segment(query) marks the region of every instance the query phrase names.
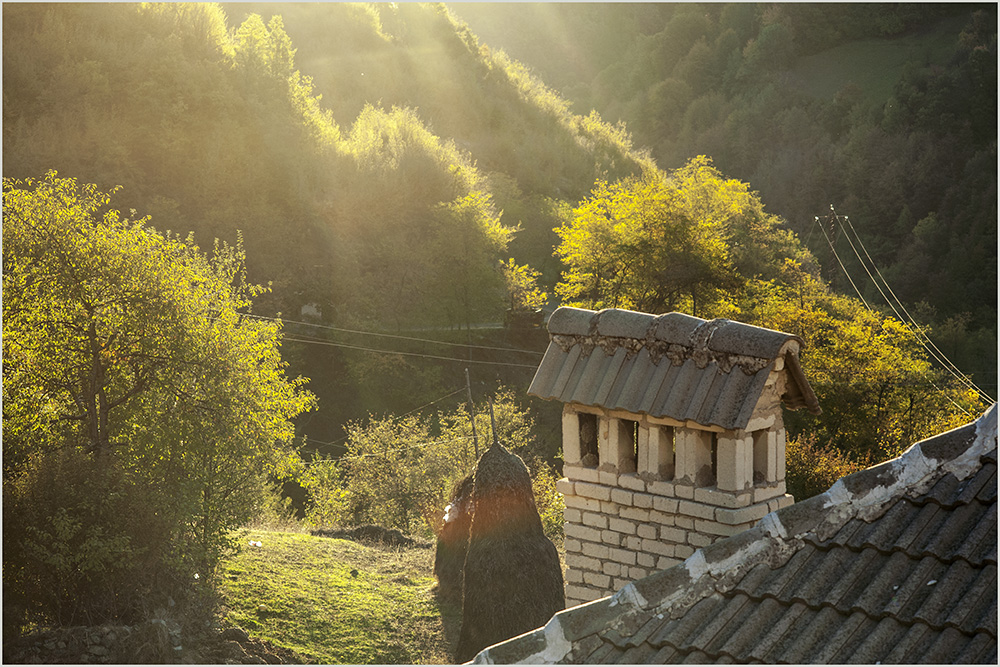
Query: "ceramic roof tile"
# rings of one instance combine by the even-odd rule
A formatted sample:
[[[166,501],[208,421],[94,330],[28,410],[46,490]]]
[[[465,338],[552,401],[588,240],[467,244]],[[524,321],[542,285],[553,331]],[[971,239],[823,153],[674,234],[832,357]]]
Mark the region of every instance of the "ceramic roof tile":
[[[798,337],[725,320],[706,321],[675,313],[659,316],[614,309],[596,312],[560,307],[549,320],[550,343],[527,393],[544,398],[672,418],[728,428],[743,428],[751,416],[776,356],[784,355],[788,367],[797,366]],[[804,406],[817,412],[819,403],[804,377],[798,372],[787,384],[797,398],[792,408]]]
[[[996,519],[996,406],[973,424],[918,443],[895,461],[851,475],[820,496],[768,514],[752,529],[699,550],[685,562],[635,583],[633,596],[617,596],[558,613],[552,623],[564,616],[574,662],[626,661],[632,663],[698,662],[833,663],[996,663],[997,608]],[[524,644],[534,654],[541,634]],[[600,640],[599,632],[624,648]]]

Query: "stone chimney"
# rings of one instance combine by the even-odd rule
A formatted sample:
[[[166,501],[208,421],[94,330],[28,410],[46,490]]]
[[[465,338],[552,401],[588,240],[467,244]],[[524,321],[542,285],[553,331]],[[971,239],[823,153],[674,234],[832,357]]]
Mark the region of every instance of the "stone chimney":
[[[607,596],[631,581],[674,565],[713,541],[745,530],[769,512],[794,502],[785,491],[785,437],[781,405],[819,412],[818,403],[798,364],[799,337],[725,320],[706,321],[676,312],[658,316],[621,310],[591,311],[560,307],[549,320],[550,344],[529,389],[530,394],[564,402],[562,425],[564,476],[557,486],[565,496],[566,600],[568,606]]]

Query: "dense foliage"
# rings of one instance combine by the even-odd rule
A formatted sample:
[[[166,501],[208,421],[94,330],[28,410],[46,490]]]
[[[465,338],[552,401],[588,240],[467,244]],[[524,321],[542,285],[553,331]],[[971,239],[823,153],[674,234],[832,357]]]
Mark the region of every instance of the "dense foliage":
[[[997,13],[993,5],[920,4],[726,3],[621,4],[512,6],[501,3],[468,3],[453,7],[487,43],[505,48],[569,98],[580,113],[596,108],[605,118],[625,120],[637,144],[648,146],[660,166],[676,168],[700,153],[710,155],[721,172],[752,184],[773,213],[783,217],[822,263],[825,277],[837,291],[854,293],[814,218],[828,212],[830,204],[851,218],[875,262],[902,301],[941,336],[940,347],[990,395],[996,397],[997,175]],[[881,298],[842,234],[830,239],[867,299],[878,302]]]
[[[246,318],[251,298],[261,290],[245,282],[242,249],[218,244],[209,260],[190,239],[156,233],[143,219],[130,220],[107,208],[110,195],[50,172],[42,181],[3,180],[3,450],[5,623],[47,618],[67,622],[86,618],[94,622],[140,612],[150,591],[158,596],[198,572],[207,577],[226,544],[229,531],[254,515],[268,473],[280,466],[294,435],[292,419],[312,405],[312,396],[301,389],[304,380],[288,380],[279,352],[280,325]]]
[[[492,442],[490,416],[481,409],[476,412],[476,437],[466,407],[461,405],[456,411],[436,413],[431,420],[418,415],[379,418],[372,416],[364,422],[354,422],[349,425],[345,453],[336,459],[318,457],[304,464],[298,479],[311,494],[306,520],[316,526],[375,524],[430,536],[440,530],[445,508],[457,483],[474,469],[477,458]],[[522,457],[532,472],[536,501],[547,534],[557,539],[562,533],[562,502],[555,490],[555,475],[542,457],[534,432],[534,421],[529,411],[519,406],[510,390],[503,390],[495,397],[496,436],[508,449]]]
[[[794,437],[807,432],[844,452],[869,455],[880,460],[894,456],[911,443],[974,418],[985,408],[984,398],[970,388],[966,378],[933,368],[921,337],[927,333],[872,309],[861,300],[836,294],[819,276],[815,261],[780,219],[765,213],[760,198],[743,183],[723,177],[705,158],[697,158],[675,171],[657,178],[598,185],[558,233],[563,241],[557,250],[569,267],[557,290],[569,304],[592,308],[622,307],[656,313],[679,309],[705,318],[724,317],[799,335],[805,342],[801,363],[824,411],[820,417],[790,412],[785,421]]]
[[[562,509],[551,464],[558,457],[559,406],[518,404],[546,342],[545,330],[532,328],[536,311],[562,303],[727,317],[797,334],[804,339],[803,365],[825,413],[788,415],[790,484],[808,494],[854,467],[896,454],[903,445],[978,415],[984,398],[931,363],[918,334],[930,333],[961,368],[996,395],[996,8],[893,5],[538,5],[513,9],[556,36],[545,40],[525,28],[534,65],[583,107],[563,98],[521,62],[484,43],[443,4],[13,4],[4,5],[3,454],[5,623],[138,615],[154,591],[189,589],[194,573],[210,573],[231,528],[249,518],[275,481],[297,481],[306,491],[305,517],[315,525],[372,522],[430,535],[454,485],[475,463],[465,408],[412,409],[457,394],[471,365],[478,395],[506,386],[496,399],[500,438],[532,468],[537,503],[549,536],[559,536]],[[848,252],[859,239],[920,324],[878,310],[871,283],[860,288],[867,302],[841,294],[862,271],[862,255]],[[285,375],[308,374],[323,409],[303,417],[313,398]],[[887,62],[873,78],[849,64],[866,57]],[[302,460],[288,453],[294,422],[307,443]],[[832,202],[856,224],[857,235],[826,214]],[[624,123],[608,124],[601,116],[624,119],[653,153],[638,151]],[[502,7],[466,8],[462,15],[502,16]],[[476,414],[481,449],[487,445],[488,418]],[[206,255],[193,242],[215,242]]]

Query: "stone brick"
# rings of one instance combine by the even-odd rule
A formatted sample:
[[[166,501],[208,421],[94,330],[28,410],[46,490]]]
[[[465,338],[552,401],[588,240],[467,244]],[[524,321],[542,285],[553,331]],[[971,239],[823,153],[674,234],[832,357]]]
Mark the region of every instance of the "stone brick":
[[[771,486],[758,486],[753,488],[752,495],[752,499],[754,503],[760,502],[783,495],[786,491],[785,483],[783,481]]]
[[[599,483],[600,479],[599,472],[595,469],[576,465],[564,464],[563,469],[563,474],[569,479],[576,481],[581,481],[593,483]]]
[[[577,554],[566,554],[565,559],[566,565],[570,568],[581,570],[601,571],[601,563],[599,560],[589,557]]]
[[[659,481],[654,481],[647,484],[647,492],[659,496],[673,497],[675,494],[675,486],[673,482]]]
[[[635,565],[636,561],[636,554],[631,551],[620,549],[611,548],[609,551],[609,557],[615,561],[627,565]]]
[[[720,490],[733,491],[742,491],[750,487],[753,482],[753,448],[752,439],[746,435],[738,436],[728,432],[719,436],[717,440],[717,485]]]
[[[651,568],[655,566],[656,561],[656,557],[650,554],[646,553],[637,553],[637,564],[642,567]]]
[[[786,468],[786,436],[784,428],[775,431],[776,445],[776,477],[779,482],[785,480]]]
[[[699,532],[723,536],[730,536],[743,531],[747,527],[741,526],[735,526],[724,524],[714,521],[700,520],[696,520],[695,525],[695,529]]]
[[[621,507],[620,505],[611,501],[602,501],[600,504],[601,512],[607,515],[612,516],[616,516],[619,514]]]
[[[622,542],[622,546],[633,551],[637,552],[641,550],[642,538],[635,536],[629,536],[624,538]]]
[[[563,460],[575,464],[579,463],[581,458],[580,425],[580,419],[578,413],[568,404],[563,405],[562,422],[562,432]]]
[[[614,472],[601,470],[603,471],[599,471],[600,483],[609,487],[618,487],[618,474]]]
[[[601,502],[594,499],[577,496],[564,496],[564,502],[566,507],[582,510],[591,511],[601,511]]]
[[[568,568],[564,576],[566,583],[570,584],[581,583],[583,580],[583,572],[584,571],[572,568]]]
[[[688,543],[692,546],[699,548],[710,545],[713,541],[710,537],[698,532],[692,532],[688,534]]]
[[[608,518],[603,514],[588,512],[584,512],[582,515],[582,522],[584,525],[602,529],[606,529],[608,526]]]
[[[609,557],[609,546],[604,544],[597,544],[589,542],[582,542],[582,551],[585,556],[599,559],[603,561]],[[592,568],[598,570],[600,568]]]
[[[574,483],[566,478],[561,478],[556,483],[556,490],[561,493],[565,495],[575,495],[574,488]]]
[[[645,523],[649,521],[649,514],[650,510],[631,507],[622,507],[618,515],[623,519],[631,520]]]
[[[576,524],[567,524],[564,528],[565,536],[593,542],[601,542],[601,531],[596,529]]]
[[[643,492],[646,490],[646,483],[634,474],[623,474],[618,476],[618,486],[632,491]]]
[[[734,493],[710,488],[696,488],[694,491],[694,500],[702,503],[733,509],[748,506],[751,501],[751,492],[747,491]]]
[[[648,571],[646,569],[639,567],[630,567],[629,570],[629,575],[633,580],[637,580],[645,577],[648,575]]]
[[[590,585],[601,588],[609,588],[611,581],[611,577],[607,575],[603,574],[589,572],[585,572],[583,576],[584,582]]]
[[[653,502],[654,496],[644,493],[633,493],[633,505],[638,508],[649,508],[653,507]]]
[[[654,539],[657,537],[658,530],[654,525],[646,524],[641,524],[637,526],[636,533],[639,537]]]
[[[675,548],[675,557],[685,559],[694,553],[695,549],[687,545],[677,545]]]
[[[632,582],[630,579],[625,579],[615,578],[613,581],[613,587],[616,592],[625,586]]]
[[[687,539],[688,535],[687,531],[672,527],[660,527],[660,539],[679,544],[687,543]]]
[[[642,552],[649,554],[656,554],[662,556],[674,556],[676,553],[676,546],[655,540],[643,540],[642,545]]]
[[[683,500],[679,502],[678,511],[680,514],[702,519],[713,520],[715,516],[715,507],[698,503]]]
[[[694,519],[690,517],[683,516],[677,515],[679,516],[675,516],[675,525],[680,528],[687,530],[694,530]]]
[[[621,505],[628,506],[633,506],[633,492],[626,490],[617,488],[611,489],[611,500]]]
[[[695,488],[693,486],[686,484],[674,484],[674,493],[678,498],[693,499],[694,497]]]
[[[621,534],[612,530],[603,530],[601,533],[603,543],[612,546],[620,546]]]
[[[669,514],[676,514],[678,511],[679,502],[676,498],[657,497],[653,497],[653,508],[657,511]]]
[[[663,525],[674,526],[676,517],[674,514],[669,514],[652,510],[650,513],[650,522],[656,524],[663,526]]]
[[[609,518],[609,529],[628,535],[635,534],[637,525],[635,522],[614,518]]]
[[[576,552],[582,552],[582,545],[579,540],[566,538],[564,541],[564,548],[567,553]]]
[[[610,500],[611,488],[600,484],[594,484],[583,482],[575,482],[576,495],[601,501],[605,501]]]
[[[786,494],[768,501],[767,502],[767,506],[771,512],[772,511],[786,507],[794,503],[794,499],[790,494]]]
[[[665,556],[661,556],[658,560],[657,565],[657,569],[664,570],[674,566],[683,562],[682,560]]]
[[[564,520],[568,522],[574,523],[578,523],[582,522],[582,514],[581,510],[568,507],[564,509]]]
[[[757,521],[767,514],[770,510],[768,504],[755,504],[739,509],[726,509],[720,508],[715,510],[715,520],[725,524],[734,525]]]
[[[621,574],[622,566],[620,563],[614,562],[604,562],[602,569],[603,573],[612,576],[618,576]]]
[[[575,585],[566,586],[565,593],[567,600],[571,599],[587,602],[598,599],[605,596],[605,593],[585,586]]]

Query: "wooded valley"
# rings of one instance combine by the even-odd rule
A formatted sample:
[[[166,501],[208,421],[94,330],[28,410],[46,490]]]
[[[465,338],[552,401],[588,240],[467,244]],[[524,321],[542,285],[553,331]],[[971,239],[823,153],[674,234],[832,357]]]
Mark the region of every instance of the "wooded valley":
[[[34,558],[71,567],[65,544],[81,539],[121,577],[165,563],[187,576],[220,557],[226,531],[257,512],[297,512],[318,524],[375,522],[426,535],[469,460],[468,368],[480,437],[489,430],[484,398],[496,396],[500,430],[536,476],[536,494],[548,531],[561,530],[554,483],[559,467],[559,407],[524,395],[548,338],[533,314],[562,304],[723,317],[796,334],[805,340],[802,362],[824,414],[789,413],[789,469],[802,470],[796,498],[816,493],[848,469],[894,456],[913,441],[973,419],[997,397],[996,14],[995,5],[689,4],[132,4],[5,4],[3,8],[3,351],[4,538],[68,502],[74,485],[105,484],[158,521],[165,535],[187,531],[203,541],[181,551],[125,522],[87,539],[87,521],[111,520],[111,506],[73,506],[3,561],[20,620],[64,614],[83,589],[66,589],[40,607],[29,599],[49,584],[45,572],[21,566]],[[124,567],[106,555],[131,539],[147,560]],[[77,459],[106,456],[119,462],[87,479]],[[135,602],[116,597],[86,612],[116,614]],[[817,460],[836,463],[826,475],[814,476]],[[137,493],[143,484],[155,490],[155,503]]]

